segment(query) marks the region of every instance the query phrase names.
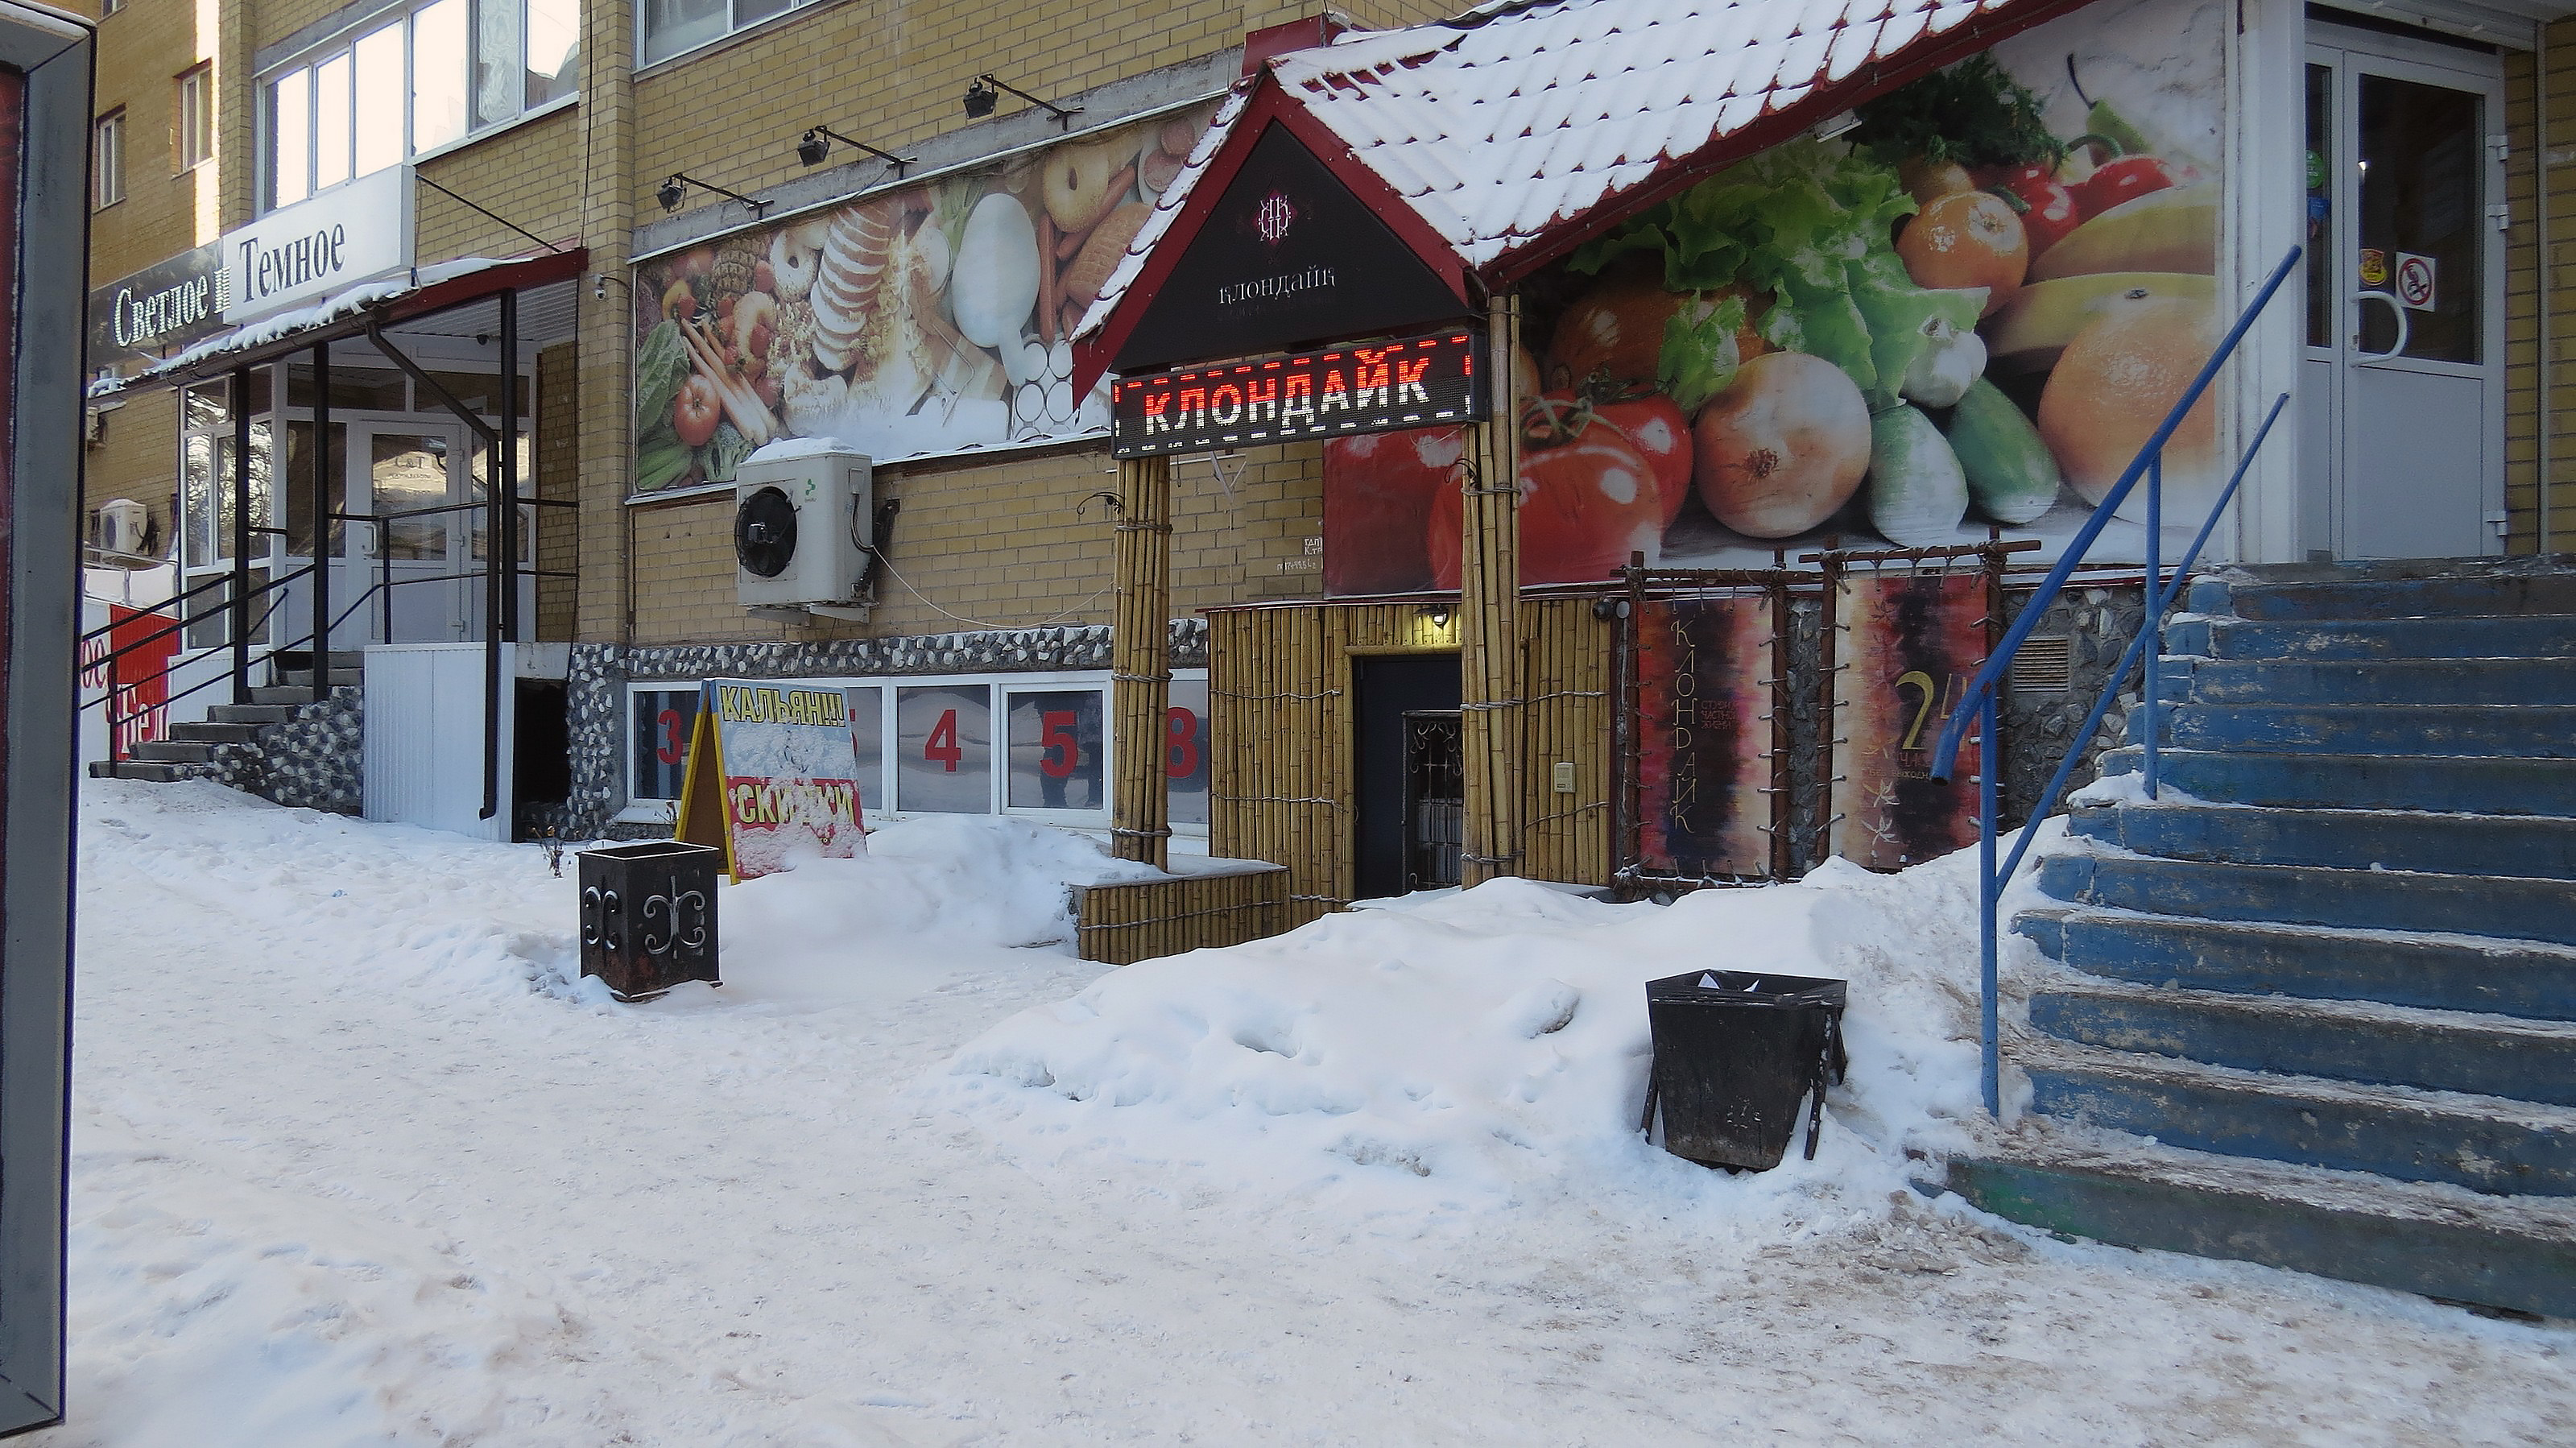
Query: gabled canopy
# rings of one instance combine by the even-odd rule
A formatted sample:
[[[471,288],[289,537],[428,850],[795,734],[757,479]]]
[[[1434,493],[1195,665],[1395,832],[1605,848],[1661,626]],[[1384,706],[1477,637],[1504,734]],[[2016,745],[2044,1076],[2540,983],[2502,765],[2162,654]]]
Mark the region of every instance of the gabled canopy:
[[[1188,248],[1251,147],[1273,125],[1285,125],[1468,302],[1540,267],[1582,240],[1714,172],[1920,74],[1988,47],[2012,33],[2080,6],[2081,0],[1505,0],[1448,20],[1394,31],[1362,33],[1272,58],[1238,87],[1077,330],[1079,389],[1106,370],[1179,254]]]

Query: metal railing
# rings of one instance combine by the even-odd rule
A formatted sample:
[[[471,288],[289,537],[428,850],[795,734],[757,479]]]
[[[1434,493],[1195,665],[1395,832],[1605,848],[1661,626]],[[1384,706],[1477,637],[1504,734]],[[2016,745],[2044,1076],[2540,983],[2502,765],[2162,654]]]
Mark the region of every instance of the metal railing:
[[[157,669],[127,679],[121,664],[126,657],[176,635],[228,620],[227,638],[247,640],[263,632],[286,600],[283,589],[317,571],[309,562],[206,607],[188,609],[189,600],[236,582],[235,573],[225,572],[135,612],[154,616],[165,607],[179,610],[167,625],[115,645],[112,632],[131,625],[134,619],[116,620],[80,634],[80,644],[111,643],[106,652],[82,664],[83,672],[99,671],[105,684],[101,696],[82,704],[80,709],[100,708],[106,721],[109,760],[124,760],[124,727],[215,685],[235,683],[232,672],[219,673],[174,694],[126,709],[123,702],[195,661],[183,652]],[[392,590],[409,585],[484,579],[493,571],[489,554],[495,540],[487,539],[484,565],[464,571],[396,578],[392,573],[385,526],[394,522],[452,512],[490,511],[487,500],[377,513],[332,513],[327,521],[374,525],[377,578],[332,618],[325,633],[333,637],[371,602],[380,602],[382,634],[389,642],[393,633]],[[328,648],[314,647],[315,634],[309,627],[302,636],[263,646],[269,657],[303,647],[313,652],[316,702],[328,691]],[[570,571],[520,566],[507,571],[514,577],[573,577]],[[567,500],[519,499],[520,506],[574,506]],[[258,603],[257,617],[239,622]]]
[[[2304,249],[2293,245],[2181,396],[2065,549],[1975,677],[1941,731],[1930,773],[1945,783],[1952,778],[1959,749],[1973,726],[1980,744],[1978,767],[1980,839],[1980,1025],[1982,1098],[1988,1115],[2000,1117],[2000,1064],[1997,968],[1999,899],[2026,854],[2037,824],[2051,812],[2082,754],[2135,669],[2142,669],[2142,782],[2150,798],[2156,797],[2161,703],[2157,673],[2166,614],[2290,397],[2285,392],[2275,400],[2168,580],[2161,557],[2163,450],[2191,408],[2201,399],[2250,328],[2296,268]],[[2145,514],[2145,610],[2139,633],[2124,652],[2003,861],[1997,867],[2000,687],[2020,647],[2142,477],[2147,484]]]

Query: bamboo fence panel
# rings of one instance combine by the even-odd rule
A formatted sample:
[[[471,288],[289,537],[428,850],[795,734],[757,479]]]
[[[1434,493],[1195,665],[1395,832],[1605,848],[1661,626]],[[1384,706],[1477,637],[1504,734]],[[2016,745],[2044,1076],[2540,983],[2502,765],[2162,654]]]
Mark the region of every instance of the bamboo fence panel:
[[[1265,937],[1285,930],[1288,871],[1275,865],[1252,864],[1162,879],[1076,887],[1077,953],[1082,959],[1120,965]]]
[[[1273,862],[1287,867],[1287,925],[1300,924],[1345,905],[1356,889],[1352,838],[1356,818],[1353,659],[1369,655],[1455,653],[1456,623],[1439,630],[1428,623],[1426,604],[1369,602],[1262,606],[1211,611],[1212,854]],[[1613,866],[1608,798],[1617,778],[1610,747],[1614,624],[1595,618],[1590,597],[1529,599],[1519,611],[1523,647],[1509,652],[1529,662],[1524,747],[1533,763],[1516,816],[1529,822],[1519,841],[1526,875],[1575,883],[1608,884]],[[1576,794],[1554,794],[1551,767],[1558,760],[1575,764]]]
[[[1117,857],[1162,866],[1168,861],[1168,800],[1163,767],[1164,720],[1169,698],[1169,624],[1171,509],[1170,458],[1152,457],[1121,460],[1118,465],[1121,512],[1115,535],[1116,598],[1112,642],[1113,759],[1117,777],[1113,798],[1113,848]]]

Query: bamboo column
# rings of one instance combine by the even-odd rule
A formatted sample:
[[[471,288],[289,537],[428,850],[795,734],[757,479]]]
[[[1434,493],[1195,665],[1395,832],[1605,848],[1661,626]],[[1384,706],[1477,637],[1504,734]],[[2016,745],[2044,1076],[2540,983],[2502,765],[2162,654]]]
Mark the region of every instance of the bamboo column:
[[[1512,384],[1520,318],[1516,297],[1505,295],[1490,300],[1486,371],[1492,402],[1489,419],[1470,430],[1461,484],[1464,489],[1461,621],[1462,751],[1465,763],[1463,885],[1520,873],[1523,741],[1517,531],[1517,431]]]
[[[1113,844],[1118,858],[1168,866],[1168,801],[1164,768],[1169,687],[1170,459],[1160,456],[1121,460],[1118,465],[1121,510],[1115,536],[1116,606],[1113,629],[1113,754],[1117,778],[1113,802]]]

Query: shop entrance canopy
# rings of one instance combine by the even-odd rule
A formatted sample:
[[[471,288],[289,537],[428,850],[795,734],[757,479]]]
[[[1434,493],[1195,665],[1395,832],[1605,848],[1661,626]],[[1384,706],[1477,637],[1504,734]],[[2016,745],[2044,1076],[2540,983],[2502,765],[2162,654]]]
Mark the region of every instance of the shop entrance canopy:
[[[1715,7],[1692,0],[1558,0],[1536,5],[1489,5],[1459,18],[1278,55],[1239,86],[1077,329],[1077,392],[1108,370],[1130,373],[1279,347],[1386,334],[1423,319],[1388,315],[1343,331],[1209,350],[1218,286],[1258,285],[1270,272],[1236,236],[1257,230],[1268,190],[1235,184],[1279,147],[1273,131],[1285,131],[1455,296],[1462,312],[1597,234],[1753,153],[1829,122],[1862,101],[2082,4],[2082,0],[1895,1],[1751,0]],[[1239,255],[1238,276],[1201,275],[1225,254]]]

